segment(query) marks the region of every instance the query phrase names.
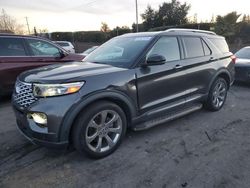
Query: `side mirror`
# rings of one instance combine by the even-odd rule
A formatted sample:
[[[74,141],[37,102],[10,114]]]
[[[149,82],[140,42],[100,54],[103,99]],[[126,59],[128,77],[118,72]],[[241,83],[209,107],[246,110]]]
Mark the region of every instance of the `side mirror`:
[[[61,51],[55,55],[55,57],[61,59],[67,56],[69,54],[63,51]]]
[[[164,64],[166,60],[166,58],[164,56],[156,54],[153,54],[151,55],[147,58],[146,63],[148,65],[157,65]]]

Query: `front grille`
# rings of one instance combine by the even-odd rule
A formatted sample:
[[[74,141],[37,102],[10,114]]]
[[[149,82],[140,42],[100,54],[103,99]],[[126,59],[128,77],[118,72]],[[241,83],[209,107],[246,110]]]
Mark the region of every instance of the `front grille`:
[[[32,89],[32,84],[28,83],[20,82],[22,81],[17,80],[15,86],[14,97],[14,101],[19,105],[26,108],[28,107],[38,99],[34,97]]]

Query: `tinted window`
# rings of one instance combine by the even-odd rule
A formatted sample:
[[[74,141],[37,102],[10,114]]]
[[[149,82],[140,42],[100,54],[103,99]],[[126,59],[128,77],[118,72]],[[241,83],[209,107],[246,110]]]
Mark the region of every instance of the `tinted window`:
[[[51,44],[47,42],[41,40],[33,39],[27,39],[27,41],[31,49],[31,52],[32,50],[34,56],[58,56],[60,53],[59,49],[54,46]]]
[[[224,52],[229,52],[229,48],[227,44],[225,39],[223,38],[211,38],[209,39],[220,51],[226,53]]]
[[[166,61],[169,61],[180,60],[180,53],[179,48],[178,41],[176,37],[161,37],[155,44],[148,54],[147,57],[149,57],[151,55],[161,55],[165,57]]]
[[[236,53],[235,56],[238,58],[246,59],[250,59],[250,48],[248,47],[244,48],[243,48]]]
[[[196,37],[183,37],[183,41],[185,49],[186,54],[186,58],[192,58],[197,57],[204,56],[204,53],[202,43],[200,38]]]
[[[23,43],[23,40],[19,38],[12,38],[0,37],[0,56],[24,56],[26,55]]]
[[[209,55],[211,55],[211,51],[206,43],[202,40],[203,48],[204,48],[204,52],[206,56]]]

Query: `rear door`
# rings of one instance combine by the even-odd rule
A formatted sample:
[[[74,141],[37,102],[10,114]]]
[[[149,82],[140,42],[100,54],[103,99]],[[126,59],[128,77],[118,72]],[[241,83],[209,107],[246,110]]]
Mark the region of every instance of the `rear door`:
[[[163,64],[144,67],[140,67],[136,69],[137,73],[137,79],[138,95],[139,107],[142,113],[152,110],[157,108],[166,110],[176,106],[184,105],[185,103],[186,90],[185,73],[181,68],[182,64],[181,57],[180,44],[178,38],[173,36],[162,36],[155,44],[149,52],[148,51],[147,57],[154,54],[161,55],[166,58],[166,62]]]
[[[184,51],[184,55],[185,59],[183,66],[183,69],[186,70],[186,77],[187,83],[186,81],[187,93],[187,101],[191,101],[199,99],[203,97],[206,93],[209,84],[214,73],[214,66],[212,65],[213,59],[211,55],[212,54],[211,50],[205,41],[205,40],[200,37],[196,36],[181,36]]]

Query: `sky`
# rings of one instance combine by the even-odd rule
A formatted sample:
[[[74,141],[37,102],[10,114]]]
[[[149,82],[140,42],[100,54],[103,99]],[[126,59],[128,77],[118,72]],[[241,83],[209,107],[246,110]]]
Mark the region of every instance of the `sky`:
[[[135,10],[135,0],[0,0],[0,9],[4,9],[8,14],[15,18],[19,24],[23,24],[26,29],[26,21],[25,17],[28,17],[28,21],[31,29],[36,27],[38,31],[41,29],[46,29],[50,32],[61,31],[77,31],[100,30],[101,24],[103,22],[107,23],[111,30],[117,26],[131,26],[135,21],[136,17]],[[182,3],[186,2],[192,5],[188,17],[192,17],[197,14],[198,21],[210,21],[213,15],[224,15],[230,12],[235,11],[242,14],[250,14],[250,0],[237,0],[237,2],[232,0],[209,0],[205,1],[199,0],[178,0]],[[168,2],[171,0],[138,0],[139,22],[141,22],[140,16],[149,4],[156,9],[164,2]]]

